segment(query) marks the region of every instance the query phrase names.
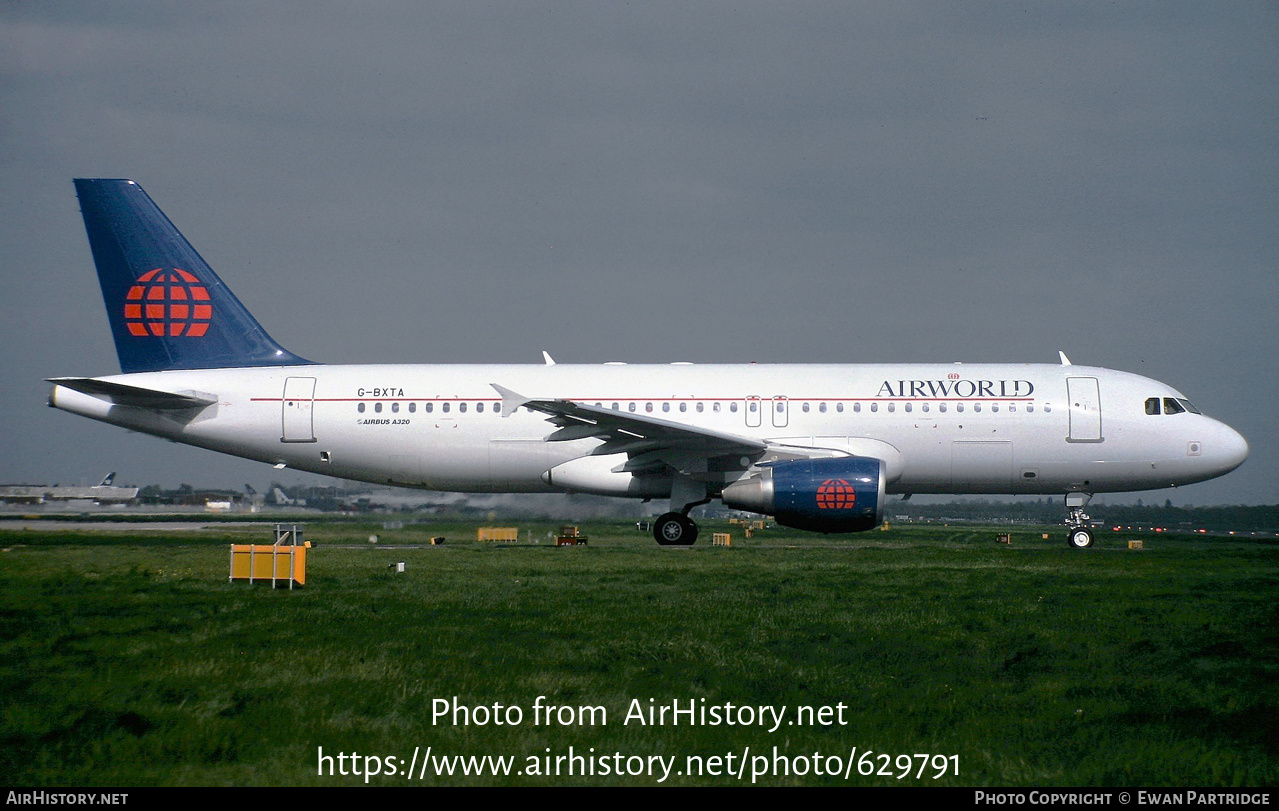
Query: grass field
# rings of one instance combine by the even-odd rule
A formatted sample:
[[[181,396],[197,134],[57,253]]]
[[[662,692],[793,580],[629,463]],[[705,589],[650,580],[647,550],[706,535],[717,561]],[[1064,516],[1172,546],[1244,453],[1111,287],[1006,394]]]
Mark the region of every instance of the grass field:
[[[1092,551],[1070,551],[1058,532],[1014,531],[1011,547],[994,543],[996,529],[909,528],[832,538],[775,530],[725,549],[710,546],[709,521],[693,549],[660,548],[628,524],[587,524],[590,547],[555,549],[545,540],[549,525],[520,525],[539,544],[477,545],[472,524],[431,524],[386,531],[377,526],[311,524],[308,586],[291,592],[227,581],[228,542],[243,542],[251,528],[185,533],[80,532],[66,527],[0,534],[0,774],[9,785],[339,785],[363,783],[364,777],[318,774],[319,752],[381,758],[373,784],[401,784],[413,754],[514,756],[510,775],[414,775],[413,784],[655,784],[662,773],[582,776],[521,774],[568,754],[674,758],[666,784],[735,784],[736,775],[682,774],[689,756],[721,756],[726,770],[774,754],[759,784],[1195,786],[1276,785],[1279,774],[1279,544],[1164,535],[1131,552],[1107,532]],[[642,705],[786,707],[782,726],[622,723],[634,698]],[[464,725],[433,717],[434,700],[454,698],[463,706],[519,706],[521,724]],[[560,707],[604,707],[608,723],[534,724],[537,697]],[[900,779],[900,755],[944,755],[945,775],[934,782],[932,767]],[[799,706],[831,708],[833,723],[792,723]],[[835,757],[877,773],[827,776]],[[387,549],[442,534],[451,540],[443,548]],[[387,566],[402,559],[408,571],[396,575]]]

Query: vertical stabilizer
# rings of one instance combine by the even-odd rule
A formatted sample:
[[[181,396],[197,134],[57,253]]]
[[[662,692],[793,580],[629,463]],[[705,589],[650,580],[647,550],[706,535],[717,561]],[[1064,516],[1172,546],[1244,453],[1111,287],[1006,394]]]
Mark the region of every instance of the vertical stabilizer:
[[[136,182],[122,179],[78,179],[74,180],[122,371],[126,373],[165,370],[311,364],[280,347],[265,331]]]

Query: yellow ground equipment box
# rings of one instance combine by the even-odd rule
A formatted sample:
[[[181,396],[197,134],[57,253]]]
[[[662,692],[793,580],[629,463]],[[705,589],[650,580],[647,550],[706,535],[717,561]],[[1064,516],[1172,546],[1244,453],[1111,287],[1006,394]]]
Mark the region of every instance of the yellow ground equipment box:
[[[497,542],[517,542],[519,531],[517,527],[480,527],[477,531],[477,541],[482,542],[490,541]]]
[[[295,585],[304,586],[306,579],[306,553],[311,544],[304,541],[302,528],[296,525],[275,525],[276,542],[271,545],[231,545],[230,580],[270,581],[273,587],[283,586],[286,581],[291,590]]]
[[[713,533],[713,546],[731,546],[731,533]]]

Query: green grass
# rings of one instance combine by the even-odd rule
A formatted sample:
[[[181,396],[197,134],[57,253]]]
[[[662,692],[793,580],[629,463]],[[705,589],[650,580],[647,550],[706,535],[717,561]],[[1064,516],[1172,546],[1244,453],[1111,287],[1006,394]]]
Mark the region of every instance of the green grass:
[[[942,785],[1275,785],[1279,780],[1279,548],[1266,542],[1163,536],[1132,552],[1108,532],[1085,553],[1068,549],[1059,533],[1015,532],[1011,548],[994,544],[995,529],[906,528],[833,539],[775,529],[728,549],[709,547],[710,524],[695,549],[663,549],[625,523],[585,525],[590,547],[554,549],[544,540],[550,525],[522,524],[542,544],[478,545],[473,524],[423,525],[388,531],[375,525],[310,525],[308,586],[291,592],[227,581],[228,541],[244,542],[244,529],[200,533],[31,531],[0,536],[0,773],[13,785],[336,785],[362,782],[362,778],[317,776],[317,752],[411,757],[415,746],[448,754],[539,756],[586,752],[676,756],[738,753],[839,754],[957,754],[961,772],[938,781]],[[846,705],[844,724],[762,727],[622,724],[630,700],[781,707]],[[463,705],[517,704],[525,713],[520,726],[432,724],[432,700],[456,696]],[[540,694],[556,705],[606,707],[608,726],[534,726],[531,707]],[[653,777],[455,777],[423,783],[653,784]],[[437,533],[451,538],[445,547],[389,550],[386,543],[418,543]],[[762,778],[762,784],[845,782],[811,774]],[[933,783],[856,774],[853,785]],[[730,784],[734,777],[672,777],[668,783]],[[386,568],[406,560],[404,575]]]

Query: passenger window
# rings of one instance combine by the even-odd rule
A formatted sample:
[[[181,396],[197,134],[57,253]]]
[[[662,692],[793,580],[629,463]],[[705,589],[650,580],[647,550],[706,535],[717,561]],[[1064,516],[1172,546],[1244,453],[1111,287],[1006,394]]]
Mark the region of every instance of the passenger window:
[[[679,409],[681,413],[683,413],[687,411],[687,403],[681,402],[679,405]]]
[[[668,403],[663,403],[662,407],[662,411],[665,412],[669,412],[670,408],[670,404]]]
[[[484,402],[480,402],[476,404],[476,411],[480,413],[484,411]]]
[[[382,404],[383,403],[379,402],[374,404],[374,411],[377,413],[381,413],[382,409]]]
[[[467,403],[461,402],[459,405],[459,412],[464,413],[467,411]]]
[[[391,409],[392,413],[398,413],[399,409],[399,403],[397,402],[391,404]]]
[[[975,403],[973,407],[975,413],[976,412],[980,412],[981,410],[981,404],[979,403]]]
[[[910,403],[906,403],[904,409],[905,407],[905,412],[910,413],[912,412],[912,404]]]
[[[822,414],[827,412],[827,404],[824,402],[819,404],[819,410]]]
[[[735,414],[738,410],[738,403],[733,401],[730,405],[730,411]]]
[[[870,410],[873,414],[874,413],[878,411],[878,403],[871,403],[870,406]]]
[[[433,408],[434,404],[429,402],[424,405],[424,409],[427,414],[433,412]]]
[[[1026,409],[1027,413],[1033,413],[1034,409],[1034,405],[1032,404],[1027,404]]]
[[[1181,413],[1184,413],[1185,409],[1173,398],[1164,398],[1163,402],[1164,408],[1164,414],[1169,415]]]
[[[704,404],[700,402],[699,401],[696,405],[696,410],[698,413],[702,413],[704,409]]]
[[[997,403],[993,404],[992,404],[991,408],[992,412],[997,412],[999,411],[999,407]]]
[[[636,411],[636,403],[631,401],[628,405],[628,410],[633,413]]]
[[[928,413],[930,410],[929,404],[925,403],[923,404],[922,405],[922,411],[926,413]]]
[[[804,413],[808,413],[810,410],[810,403],[802,403],[801,409]],[[780,410],[780,405],[779,408]]]
[[[416,413],[416,403],[411,401],[408,405],[408,409],[409,413]]]
[[[493,404],[492,410],[494,414],[500,413],[501,409],[501,403],[499,402]]]
[[[939,411],[943,413],[947,413],[947,404],[943,402],[939,404]]]
[[[357,404],[357,411],[360,413],[364,413],[366,409],[365,403],[361,402]]]
[[[887,409],[889,413],[894,413],[895,411],[895,403],[890,403],[887,405]]]
[[[717,413],[721,411],[721,405],[718,401],[713,404],[713,412]]]
[[[960,413],[964,412],[964,404],[962,403],[957,403],[956,406],[956,411]]]
[[[645,404],[645,411],[651,413],[653,410],[653,403],[649,402]]]

